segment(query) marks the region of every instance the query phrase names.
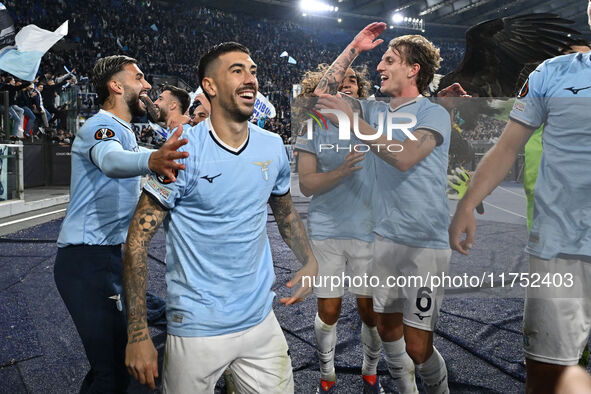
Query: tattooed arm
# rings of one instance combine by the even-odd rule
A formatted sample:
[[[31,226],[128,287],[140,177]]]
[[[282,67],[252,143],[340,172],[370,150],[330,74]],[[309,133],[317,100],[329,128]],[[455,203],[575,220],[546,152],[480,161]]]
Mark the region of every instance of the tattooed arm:
[[[280,302],[286,305],[290,305],[303,300],[312,290],[311,284],[312,278],[316,276],[318,271],[317,261],[311,249],[304,225],[292,202],[291,193],[281,196],[271,196],[269,202],[279,229],[281,236],[294,253],[303,266],[286,285],[290,288],[300,282],[304,276],[311,279],[302,281],[302,287],[296,291],[292,297],[280,299]]]
[[[153,121],[159,123],[161,126],[160,119],[160,108],[156,105],[155,105],[147,94],[143,94],[139,96],[139,97],[145,105],[147,111],[150,115]]]
[[[386,28],[386,24],[382,23],[374,22],[363,29],[337,58],[327,71],[317,86],[314,92],[315,95],[326,94],[335,94],[339,86],[344,79],[347,70],[358,55],[362,52],[371,50],[384,41],[381,39],[376,39]]]
[[[386,135],[382,135],[378,138],[372,141],[370,146],[372,151],[380,158],[399,170],[404,172],[410,169],[430,154],[437,145],[437,137],[441,136],[433,131],[420,128],[411,133],[417,139],[415,140],[408,138],[404,141],[400,141],[395,139],[388,139]],[[359,131],[363,134],[373,135],[377,132],[363,120],[359,120]],[[388,149],[393,143],[399,146]]]
[[[421,129],[420,124],[412,134],[415,139],[408,138],[404,141],[393,139],[388,139],[387,133],[382,133],[379,137],[375,137],[378,132],[360,117],[357,122],[359,133],[365,135],[372,137],[370,147],[372,151],[380,158],[401,171],[407,171],[430,154],[435,147],[442,142],[442,135],[435,131],[430,131],[434,126]],[[321,109],[337,109],[344,113],[350,120],[350,126],[353,127],[353,109],[350,103],[360,103],[356,100],[352,100],[344,95],[344,97],[327,95],[321,95],[317,102],[316,108]],[[446,112],[441,121],[445,121],[449,122],[449,116]],[[360,108],[355,111],[360,113]],[[443,123],[437,125],[443,127]],[[401,118],[406,117],[401,114]]]
[[[130,224],[123,257],[123,278],[127,315],[128,341],[126,351],[125,363],[131,375],[141,383],[149,385],[153,389],[155,388],[154,377],[158,377],[157,352],[150,338],[147,322],[146,299],[146,284],[148,248],[151,240],[159,226],[167,215],[166,211],[144,192],[141,196]]]

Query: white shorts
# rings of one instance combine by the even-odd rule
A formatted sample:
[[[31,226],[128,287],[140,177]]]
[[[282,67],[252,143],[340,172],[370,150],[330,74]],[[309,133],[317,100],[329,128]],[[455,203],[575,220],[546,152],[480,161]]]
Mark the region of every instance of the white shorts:
[[[591,330],[591,287],[588,283],[591,279],[591,261],[557,258],[546,260],[530,255],[529,262],[529,277],[531,282],[538,274],[541,279],[537,284],[541,287],[528,287],[526,291],[526,298],[524,312],[524,351],[526,358],[541,362],[559,365],[576,365],[580,359]],[[573,286],[569,287],[569,278],[572,274]],[[546,276],[550,282],[543,283]]]
[[[412,327],[428,331],[433,331],[438,317],[444,294],[444,287],[431,288],[429,283],[425,283],[428,278],[448,271],[451,255],[451,249],[436,249],[412,247],[400,244],[377,235],[374,244],[374,257],[371,274],[379,279],[380,285],[373,289],[373,307],[375,312],[382,313],[403,313],[403,323]],[[403,287],[393,286],[392,277],[399,277],[407,282]]]
[[[289,356],[287,342],[272,310],[264,321],[255,326],[241,332],[211,337],[181,337],[168,334],[164,360],[163,392],[172,394],[195,393],[213,393],[215,385],[225,369],[229,367],[238,393],[265,393],[278,394],[294,392],[294,385],[291,361]]]
[[[371,289],[367,284],[367,280],[361,281],[364,276],[368,276],[373,254],[373,243],[355,239],[323,239],[323,240],[310,240],[312,250],[318,262],[318,275],[315,282],[314,293],[318,298],[341,298],[344,294],[344,290],[347,286],[349,291],[358,296],[371,297]],[[341,280],[348,276],[349,280]]]

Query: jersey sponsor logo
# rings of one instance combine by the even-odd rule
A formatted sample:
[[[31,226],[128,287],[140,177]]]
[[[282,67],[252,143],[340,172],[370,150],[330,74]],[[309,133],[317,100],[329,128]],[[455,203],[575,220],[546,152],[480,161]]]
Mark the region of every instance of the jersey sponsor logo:
[[[167,177],[162,175],[158,175],[157,178],[158,182],[159,182],[162,184],[168,184],[172,183],[172,181],[171,179]],[[177,169],[173,169],[172,171],[175,177],[177,177],[178,173],[178,171]]]
[[[273,160],[268,160],[264,162],[257,161],[252,163],[254,164],[261,167],[262,175],[264,180],[267,181],[269,180],[268,167],[272,161]]]
[[[529,92],[529,77],[525,82],[518,94],[518,97],[521,98],[526,97]]]
[[[202,176],[201,179],[203,179],[207,180],[210,184],[213,183],[213,180],[218,177],[222,175],[221,173],[212,177],[210,177],[207,175]]]
[[[171,190],[168,188],[158,184],[151,176],[149,179],[148,177],[147,183],[151,188],[165,199],[169,198],[171,194]]]
[[[115,135],[115,133],[110,129],[106,128],[102,128],[98,130],[97,131],[94,136],[96,140],[104,140],[109,138],[113,138]]]
[[[585,90],[591,88],[591,86],[587,86],[587,87],[578,88],[572,87],[564,88],[564,90],[567,90],[571,92],[575,95],[577,95],[580,91]]]

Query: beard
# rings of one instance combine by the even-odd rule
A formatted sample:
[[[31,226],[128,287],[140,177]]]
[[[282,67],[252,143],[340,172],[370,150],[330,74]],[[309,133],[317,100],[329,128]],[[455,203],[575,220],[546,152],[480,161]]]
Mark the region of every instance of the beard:
[[[139,97],[139,93],[132,92],[128,91],[131,89],[127,89],[123,96],[124,100],[128,106],[132,117],[140,117],[146,115],[146,109],[141,107]]]
[[[229,114],[235,121],[240,122],[248,121],[251,117],[254,111],[254,104],[252,107],[248,107],[240,106],[237,100],[236,96],[232,96],[232,98],[227,102],[222,104],[225,108]]]
[[[157,119],[155,119],[157,123],[158,122],[166,122],[166,121],[168,117],[168,113],[164,108],[160,107],[158,107],[158,114],[159,114]]]

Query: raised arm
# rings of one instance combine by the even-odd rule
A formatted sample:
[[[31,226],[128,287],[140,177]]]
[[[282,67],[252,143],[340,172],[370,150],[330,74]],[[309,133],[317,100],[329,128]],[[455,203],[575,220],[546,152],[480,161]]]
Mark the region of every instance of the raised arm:
[[[300,282],[305,275],[311,279],[317,275],[318,269],[317,261],[311,249],[304,225],[292,202],[291,193],[281,196],[271,196],[269,202],[279,229],[281,236],[294,253],[303,266],[286,285],[291,288]],[[286,305],[290,305],[303,300],[312,290],[311,283],[307,283],[303,280],[302,285],[307,284],[296,291],[293,296],[281,299],[280,302]]]
[[[317,86],[314,92],[316,95],[325,94],[335,94],[339,86],[344,79],[347,70],[359,54],[365,51],[371,50],[384,41],[376,38],[386,29],[386,24],[382,22],[374,22],[365,27],[353,40],[337,58],[327,71]]]
[[[149,243],[166,216],[168,211],[165,210],[144,192],[141,196],[130,224],[123,257],[123,279],[127,316],[128,344],[127,342],[125,363],[131,375],[141,383],[149,385],[151,389],[155,389],[154,377],[158,377],[157,352],[150,338],[147,322],[146,295],[147,261]]]
[[[474,215],[474,210],[479,203],[499,185],[512,166],[520,150],[532,134],[534,130],[516,122],[510,120],[498,141],[486,154],[480,162],[475,173],[472,177],[467,191],[464,197],[459,203],[449,229],[450,244],[452,248],[466,255],[473,245],[476,226]],[[462,241],[460,240],[462,233],[466,233],[466,238]]]

